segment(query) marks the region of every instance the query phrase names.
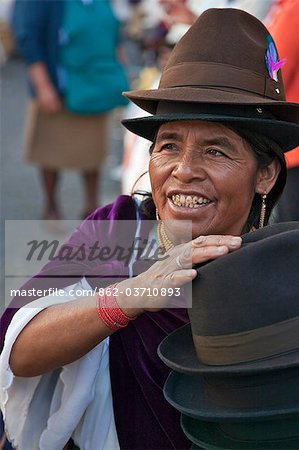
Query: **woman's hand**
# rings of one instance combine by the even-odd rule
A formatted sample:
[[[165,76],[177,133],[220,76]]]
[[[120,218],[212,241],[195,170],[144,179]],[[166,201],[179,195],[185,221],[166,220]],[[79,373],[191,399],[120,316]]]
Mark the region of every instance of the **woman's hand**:
[[[49,114],[53,114],[59,112],[62,108],[62,103],[60,98],[58,94],[54,88],[50,85],[46,85],[37,91],[37,101],[40,108],[42,112]]]
[[[62,108],[62,102],[58,93],[53,85],[48,72],[47,68],[45,64],[41,62],[33,63],[29,68],[29,76],[34,87],[36,94],[37,102],[41,110],[45,113],[49,114],[53,114],[59,112]]]
[[[144,292],[145,294],[141,296],[133,295],[129,296],[124,294],[118,296],[117,302],[122,309],[129,315],[137,315],[146,310],[153,311],[157,311],[165,307],[170,297],[163,295],[146,295],[147,292],[151,293],[155,287],[155,292],[161,292],[161,289],[177,288],[193,280],[197,274],[196,270],[192,268],[195,265],[216,259],[230,252],[239,249],[242,241],[240,237],[219,235],[211,235],[209,236],[201,236],[188,243],[178,245],[163,255],[163,259],[156,262],[146,271],[135,278],[124,281],[118,284],[118,290],[124,293],[126,290],[132,292]]]

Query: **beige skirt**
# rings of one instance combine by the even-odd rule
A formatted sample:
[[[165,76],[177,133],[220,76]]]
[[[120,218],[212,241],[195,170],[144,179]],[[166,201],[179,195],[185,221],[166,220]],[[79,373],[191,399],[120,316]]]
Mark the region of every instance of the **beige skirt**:
[[[40,111],[36,102],[32,101],[28,104],[27,112],[25,134],[25,159],[29,162],[44,168],[55,169],[64,168],[90,170],[98,168],[102,165],[105,159],[107,150],[108,114],[96,115],[78,115],[72,114],[65,110],[54,114],[47,114]]]

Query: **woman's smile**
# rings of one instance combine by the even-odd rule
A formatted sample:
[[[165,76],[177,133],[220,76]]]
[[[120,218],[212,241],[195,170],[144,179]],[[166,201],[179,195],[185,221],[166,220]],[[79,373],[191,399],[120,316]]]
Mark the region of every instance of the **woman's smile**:
[[[193,209],[197,209],[203,206],[205,206],[212,202],[207,198],[200,194],[194,194],[186,192],[181,193],[177,192],[175,193],[170,194],[172,195],[168,195],[168,197],[174,205],[179,207]]]
[[[198,215],[205,211],[209,208],[213,206],[213,202],[205,197],[200,195],[180,194],[177,193],[172,195],[171,197],[167,197],[167,206],[178,218],[182,218],[186,220],[198,217]]]

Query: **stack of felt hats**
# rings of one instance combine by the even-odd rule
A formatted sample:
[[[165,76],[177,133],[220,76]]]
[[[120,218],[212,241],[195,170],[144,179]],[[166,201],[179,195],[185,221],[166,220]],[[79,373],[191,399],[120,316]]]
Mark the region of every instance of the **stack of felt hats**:
[[[243,236],[243,244],[239,250],[211,262],[198,269],[198,276],[193,285],[193,304],[189,311],[191,325],[187,325],[170,334],[160,345],[158,352],[163,361],[173,370],[169,376],[164,387],[165,398],[181,413],[181,426],[194,447],[212,450],[284,450],[299,449],[299,223],[293,222],[269,226]]]

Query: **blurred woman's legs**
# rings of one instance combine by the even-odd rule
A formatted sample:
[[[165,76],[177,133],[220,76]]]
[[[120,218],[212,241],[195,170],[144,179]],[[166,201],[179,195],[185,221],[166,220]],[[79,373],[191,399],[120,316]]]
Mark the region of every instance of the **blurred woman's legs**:
[[[59,208],[57,201],[57,190],[59,178],[59,172],[54,169],[47,169],[43,168],[40,173],[41,175],[43,190],[45,198],[45,202],[43,218],[45,220],[57,220],[61,218]],[[99,181],[99,170],[87,170],[82,172],[82,176],[84,188],[84,205],[82,215],[82,219],[87,216],[99,206],[98,201],[98,196],[97,192]]]
[[[100,178],[99,170],[86,170],[82,172],[82,176],[84,185],[84,192],[85,198],[83,211],[82,218],[84,218],[87,216],[99,206],[98,201],[97,191]]]
[[[59,175],[58,171],[54,169],[42,168],[40,172],[41,174],[42,183],[45,200],[43,219],[46,220],[56,220],[60,219],[60,215],[56,197],[57,197],[57,187],[58,183]]]

